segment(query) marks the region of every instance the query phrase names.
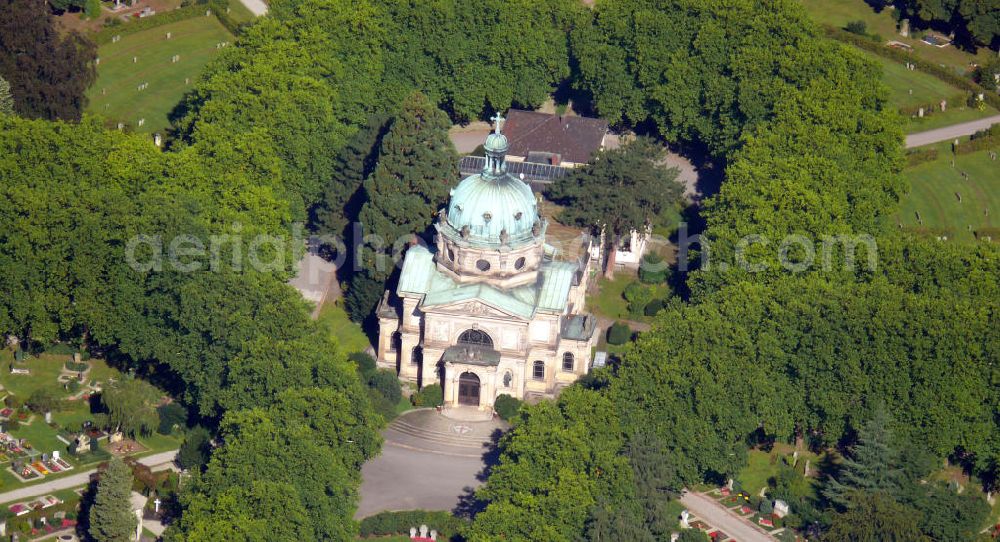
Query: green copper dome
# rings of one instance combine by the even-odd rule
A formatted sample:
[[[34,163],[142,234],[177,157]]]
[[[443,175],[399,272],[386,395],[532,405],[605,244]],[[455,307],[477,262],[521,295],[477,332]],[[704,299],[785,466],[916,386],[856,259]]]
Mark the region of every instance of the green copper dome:
[[[532,231],[539,219],[535,196],[527,184],[505,173],[499,176],[489,176],[478,174],[467,177],[452,191],[447,216],[448,224],[461,233],[466,226],[467,240],[499,244],[515,244],[533,237]]]
[[[497,122],[495,131],[488,136],[484,145],[487,161],[482,173],[469,176],[451,191],[447,217],[447,224],[467,242],[500,246],[514,246],[530,241],[544,230],[539,218],[536,199],[530,187],[522,181],[506,173],[504,159],[508,146],[507,139],[500,131],[503,118],[499,116],[493,118]]]

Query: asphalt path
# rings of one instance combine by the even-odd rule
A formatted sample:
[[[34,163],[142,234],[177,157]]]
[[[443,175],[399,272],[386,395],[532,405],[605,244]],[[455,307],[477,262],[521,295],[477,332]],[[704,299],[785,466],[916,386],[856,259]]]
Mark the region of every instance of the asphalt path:
[[[976,132],[988,128],[994,124],[1000,123],[1000,114],[982,119],[961,123],[927,131],[910,134],[906,136],[906,148],[912,148],[971,135]]]

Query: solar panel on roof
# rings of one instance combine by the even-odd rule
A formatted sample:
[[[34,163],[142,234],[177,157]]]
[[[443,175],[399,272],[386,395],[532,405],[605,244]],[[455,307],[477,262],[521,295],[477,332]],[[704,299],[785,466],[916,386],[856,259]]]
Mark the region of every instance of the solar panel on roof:
[[[554,180],[565,176],[569,173],[570,168],[546,164],[523,162],[506,162],[507,172],[516,177],[524,176],[524,181],[547,184]],[[472,175],[481,172],[485,165],[485,157],[479,156],[465,156],[460,158],[459,163],[460,174],[464,176]]]

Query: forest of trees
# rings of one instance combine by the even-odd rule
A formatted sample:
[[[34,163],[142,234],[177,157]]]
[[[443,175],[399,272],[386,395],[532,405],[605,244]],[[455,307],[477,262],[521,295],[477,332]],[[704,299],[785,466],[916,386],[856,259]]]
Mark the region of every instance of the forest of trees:
[[[316,325],[298,294],[285,284],[292,263],[294,223],[308,220],[318,233],[343,233],[351,221],[392,235],[421,234],[454,181],[454,151],[442,136],[448,125],[516,106],[536,107],[553,92],[573,93],[582,108],[656,137],[703,150],[726,171],[721,191],[704,204],[705,240],[714,258],[731,262],[743,236],[866,234],[878,240],[878,267],[789,274],[760,246],[747,257],[770,266],[764,273],[714,267],[685,275],[691,299],[671,301],[615,368],[600,372],[551,401],[524,407],[500,447],[500,461],[477,496],[485,508],[470,527],[469,540],[600,540],[628,525],[631,540],[652,540],[671,525],[662,507],[683,485],[734,475],[755,442],[803,440],[863,460],[857,435],[883,405],[904,449],[923,448],[935,462],[947,457],[995,490],[1000,472],[997,317],[1000,301],[997,248],[947,246],[892,232],[887,222],[907,188],[901,180],[902,134],[875,65],[844,46],[821,39],[798,3],[791,0],[618,0],[587,8],[575,0],[392,2],[373,0],[273,0],[270,15],[249,26],[209,67],[173,112],[174,126],[165,153],[141,137],[106,130],[93,118],[79,118],[80,103],[48,102],[1,66],[20,118],[0,114],[0,191],[8,204],[0,208],[0,328],[27,341],[73,340],[109,349],[143,377],[156,377],[222,442],[181,493],[182,515],[167,533],[167,540],[353,540],[360,465],[379,451],[381,425],[351,362]],[[924,496],[890,487],[858,485],[851,507],[815,502],[823,529],[836,534],[872,514],[887,516],[886,525],[918,525],[919,536],[937,536]],[[269,253],[277,265],[263,270],[233,264],[238,249],[225,244],[218,258],[190,256],[158,266],[155,255],[180,234],[244,240],[263,233],[287,242]],[[347,292],[361,318],[374,306],[386,275],[353,277]],[[185,456],[197,466],[208,451],[202,434]],[[129,256],[149,266],[128,266]]]

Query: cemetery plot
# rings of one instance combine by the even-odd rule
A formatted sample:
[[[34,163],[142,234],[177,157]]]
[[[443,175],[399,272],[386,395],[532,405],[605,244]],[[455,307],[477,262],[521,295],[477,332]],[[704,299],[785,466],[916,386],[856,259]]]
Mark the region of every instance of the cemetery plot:
[[[903,228],[948,240],[969,241],[976,239],[976,232],[988,232],[1000,228],[1000,220],[994,217],[1000,210],[1000,159],[994,159],[1000,148],[955,156],[951,155],[949,142],[934,146],[938,151],[938,158],[931,162],[904,169],[903,174],[910,183],[910,191],[901,203],[901,210],[897,220]],[[1000,242],[1000,236],[998,231],[992,235],[994,242]]]
[[[9,350],[0,351],[0,458],[0,480],[9,488],[24,483],[32,483],[55,476],[61,476],[72,470],[93,465],[110,458],[111,454],[128,455],[167,450],[179,445],[179,438],[172,435],[153,434],[137,440],[129,439],[120,434],[110,434],[100,426],[101,414],[92,412],[90,397],[123,376],[100,359],[83,360],[71,350],[66,353],[49,353],[36,356],[17,356]],[[10,369],[24,369],[27,373]]]
[[[231,43],[233,37],[214,16],[198,16],[190,19],[123,36],[116,41],[101,46],[98,50],[97,81],[88,91],[88,111],[124,124],[135,131],[148,133],[161,132],[169,125],[167,115],[191,86],[208,62],[221,51],[223,44]]]

